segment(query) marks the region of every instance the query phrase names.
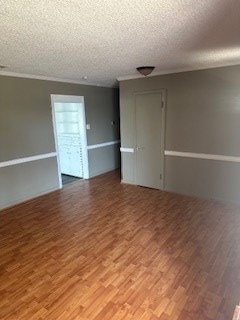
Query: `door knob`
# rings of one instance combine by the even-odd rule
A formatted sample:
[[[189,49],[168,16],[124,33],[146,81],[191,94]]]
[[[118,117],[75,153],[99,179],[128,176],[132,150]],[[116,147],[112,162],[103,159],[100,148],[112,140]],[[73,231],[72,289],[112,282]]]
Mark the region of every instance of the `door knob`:
[[[138,145],[137,150],[140,151],[144,149],[144,147],[139,147]]]

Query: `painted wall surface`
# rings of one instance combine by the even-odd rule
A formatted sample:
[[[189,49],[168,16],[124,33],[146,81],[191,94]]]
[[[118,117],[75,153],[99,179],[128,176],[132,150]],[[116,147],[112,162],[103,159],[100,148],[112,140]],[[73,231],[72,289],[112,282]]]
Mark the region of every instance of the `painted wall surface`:
[[[56,157],[52,158],[34,161],[6,167],[0,169],[0,209],[10,205],[27,200],[34,196],[44,194],[58,189],[58,178]]]
[[[120,107],[121,129],[121,147],[135,148],[135,93],[143,91],[165,89],[167,90],[166,128],[165,137],[165,150],[233,156],[240,157],[240,66],[227,67],[144,78],[120,82]],[[170,191],[197,196],[240,202],[240,163],[228,162],[221,162],[213,160],[203,160],[165,156],[165,189]],[[135,183],[135,153],[122,153],[122,171],[123,181],[130,183]]]
[[[86,113],[86,123],[91,124],[91,130],[87,130],[87,137],[88,145],[95,145],[101,143],[119,140],[119,114],[118,89],[100,87],[32,79],[20,78],[5,76],[0,76],[0,163],[9,160],[55,152],[54,136],[53,131],[50,94],[76,95],[84,96]],[[0,209],[44,193],[58,188],[57,165],[56,158],[49,158],[49,159],[12,166],[4,168],[0,168]],[[118,155],[115,152],[115,145],[110,147],[113,152],[109,152],[109,147],[103,147],[98,150],[99,161],[95,157],[94,149],[88,151],[89,157],[90,176],[94,176],[95,173],[108,171],[118,167],[119,163]],[[104,155],[108,153],[107,163],[103,163],[102,159],[106,156]],[[116,125],[112,126],[110,121],[115,121]],[[34,180],[39,178],[41,183]]]
[[[90,177],[93,177],[107,172],[115,169],[119,167],[120,165],[120,157],[119,152],[120,144],[114,144],[116,145],[112,145],[104,147],[103,150],[100,148],[89,150],[89,155],[91,158],[90,167],[89,169],[90,173]]]

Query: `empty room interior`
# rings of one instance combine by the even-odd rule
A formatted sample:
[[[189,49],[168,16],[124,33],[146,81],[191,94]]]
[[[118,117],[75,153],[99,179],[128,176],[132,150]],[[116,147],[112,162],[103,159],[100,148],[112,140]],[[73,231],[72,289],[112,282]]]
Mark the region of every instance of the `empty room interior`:
[[[49,1],[45,0],[0,0],[0,215],[0,320],[240,320],[240,28],[240,2],[236,0],[121,0],[66,0]]]

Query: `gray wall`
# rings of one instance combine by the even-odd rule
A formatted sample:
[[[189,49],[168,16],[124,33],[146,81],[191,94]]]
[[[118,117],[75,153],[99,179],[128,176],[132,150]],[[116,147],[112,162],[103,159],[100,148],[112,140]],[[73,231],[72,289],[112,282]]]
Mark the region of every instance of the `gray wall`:
[[[119,140],[119,126],[118,89],[65,83],[12,77],[4,76],[0,76],[0,163],[9,160],[55,152],[50,95],[52,94],[75,95],[84,96],[86,113],[86,122],[91,124],[91,130],[87,130],[87,137],[88,145],[92,145],[112,141]],[[58,188],[57,164],[56,157],[47,159],[35,161],[2,168],[0,168],[0,209],[44,193],[54,190]],[[89,150],[89,157],[90,177],[119,167],[119,146],[113,145],[111,146]],[[116,126],[111,125],[112,120],[116,121]]]
[[[120,107],[121,129],[121,147],[135,147],[135,115],[134,94],[139,91],[167,89],[166,131],[165,138],[165,150],[222,155],[240,157],[240,66],[227,67],[144,78],[120,82]],[[170,191],[203,197],[227,200],[236,202],[240,202],[240,163],[185,158],[165,156],[165,189]],[[135,183],[134,153],[122,153],[122,173],[123,181],[130,183]]]

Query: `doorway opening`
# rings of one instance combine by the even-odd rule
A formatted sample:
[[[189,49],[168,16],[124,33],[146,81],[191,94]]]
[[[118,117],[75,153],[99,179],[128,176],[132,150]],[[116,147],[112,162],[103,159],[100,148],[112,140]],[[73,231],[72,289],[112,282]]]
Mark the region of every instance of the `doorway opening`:
[[[66,184],[81,179],[88,179],[89,177],[88,157],[87,146],[86,125],[85,112],[84,97],[82,96],[51,95],[52,111],[53,124],[58,165],[59,183],[60,188]]]

